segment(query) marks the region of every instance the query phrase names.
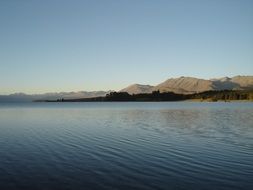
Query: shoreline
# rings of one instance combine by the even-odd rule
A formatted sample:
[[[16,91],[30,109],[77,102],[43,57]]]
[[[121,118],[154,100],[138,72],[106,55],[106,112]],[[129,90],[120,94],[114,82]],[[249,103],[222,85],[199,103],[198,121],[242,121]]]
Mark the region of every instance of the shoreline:
[[[171,101],[79,101],[73,100],[75,101],[70,100],[58,101],[52,100],[38,101],[34,101],[32,102],[43,103],[63,103],[70,102],[68,103],[74,102],[74,103],[91,102],[127,102],[141,102],[143,103],[148,102],[146,103],[155,102],[173,102],[197,102],[202,103],[200,102],[207,103],[207,102],[210,103],[222,102],[227,103],[234,103],[234,102],[238,103],[242,103],[251,102],[253,103],[253,100],[231,100],[227,101],[223,100],[216,100],[218,101],[206,99],[205,100],[199,99],[189,99],[187,100]]]
[[[187,100],[182,100],[185,102],[223,102],[227,103],[236,102],[253,102],[253,100],[219,100],[215,101],[217,100],[205,99],[191,99]]]
[[[202,102],[253,102],[253,91],[234,91],[224,90],[222,91],[208,91],[199,93],[191,94],[177,94],[173,92],[164,92],[160,93],[159,91],[153,91],[152,93],[136,94],[129,94],[126,92],[112,92],[105,96],[85,98],[71,99],[60,98],[60,99],[51,99],[34,100],[40,102],[172,102],[179,101]]]

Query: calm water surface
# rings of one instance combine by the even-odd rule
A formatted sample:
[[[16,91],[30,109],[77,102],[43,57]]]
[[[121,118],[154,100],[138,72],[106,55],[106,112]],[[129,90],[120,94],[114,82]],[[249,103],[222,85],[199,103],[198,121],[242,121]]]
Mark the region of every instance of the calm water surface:
[[[178,103],[40,103],[0,104],[0,189],[6,190],[17,189],[41,189],[46,190],[57,189],[61,190],[70,189],[76,190],[90,189],[97,189],[101,190],[108,189],[156,189],[160,190],[179,189],[253,189],[253,103],[199,103],[182,102]]]

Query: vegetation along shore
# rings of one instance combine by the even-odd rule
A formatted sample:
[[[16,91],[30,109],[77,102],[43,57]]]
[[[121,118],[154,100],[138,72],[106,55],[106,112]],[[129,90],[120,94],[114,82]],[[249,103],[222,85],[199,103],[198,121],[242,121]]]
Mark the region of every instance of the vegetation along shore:
[[[207,91],[199,93],[189,94],[179,94],[172,92],[164,92],[160,93],[159,91],[154,91],[150,93],[130,94],[126,92],[112,92],[106,95],[107,96],[102,96],[90,98],[68,99],[46,100],[36,100],[36,102],[112,102],[123,101],[130,102],[130,101],[134,102],[138,101],[143,102],[148,102],[152,101],[156,102],[163,101],[206,101],[214,102],[219,101],[253,101],[253,90],[246,91],[244,90],[224,90],[220,91]]]

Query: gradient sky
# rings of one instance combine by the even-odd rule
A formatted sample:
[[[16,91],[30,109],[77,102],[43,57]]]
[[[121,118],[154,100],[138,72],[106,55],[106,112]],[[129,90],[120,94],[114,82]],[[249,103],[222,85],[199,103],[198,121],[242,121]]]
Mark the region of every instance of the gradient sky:
[[[172,1],[166,0],[21,0],[1,0],[0,5],[0,94],[7,94],[15,92],[36,93],[49,92],[90,90],[118,90],[134,83],[148,84],[155,85],[171,77],[188,76],[206,78],[240,75],[253,75],[253,0],[176,0]]]

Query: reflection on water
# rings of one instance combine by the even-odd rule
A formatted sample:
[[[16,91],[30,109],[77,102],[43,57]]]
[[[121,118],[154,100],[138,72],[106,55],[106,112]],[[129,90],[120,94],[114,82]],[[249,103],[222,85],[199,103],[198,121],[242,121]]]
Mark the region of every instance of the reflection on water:
[[[182,102],[180,103],[71,103],[49,104],[45,103],[21,104],[0,104],[0,189],[148,189],[252,189],[253,185],[253,103],[192,103]]]

